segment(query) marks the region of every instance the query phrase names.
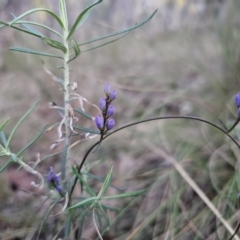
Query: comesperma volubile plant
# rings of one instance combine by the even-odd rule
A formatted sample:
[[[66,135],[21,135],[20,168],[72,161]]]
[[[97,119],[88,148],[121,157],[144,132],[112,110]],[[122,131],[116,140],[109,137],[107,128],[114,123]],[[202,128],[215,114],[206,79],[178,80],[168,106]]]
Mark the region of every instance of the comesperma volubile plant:
[[[229,134],[240,120],[240,93],[235,96],[235,103],[238,109],[238,115],[235,123],[228,129],[226,125],[219,119],[221,126],[198,117],[188,116],[171,116],[155,117],[131,123],[113,130],[116,124],[114,119],[115,107],[117,104],[117,91],[107,82],[102,89],[103,96],[99,101],[98,105],[92,103],[78,92],[77,83],[70,80],[70,63],[74,60],[81,56],[82,53],[101,47],[116,41],[127,35],[133,30],[148,22],[154,15],[156,11],[145,20],[127,29],[116,32],[87,41],[83,43],[79,43],[74,37],[74,33],[78,30],[88,17],[92,9],[103,1],[99,0],[90,5],[83,11],[78,16],[73,26],[69,27],[65,0],[59,0],[59,15],[47,9],[42,8],[38,8],[30,10],[17,17],[13,15],[13,20],[9,22],[0,21],[1,27],[10,27],[14,29],[33,36],[48,45],[49,49],[53,48],[59,50],[59,54],[55,55],[48,52],[43,52],[36,50],[17,47],[11,47],[10,50],[47,57],[57,58],[62,60],[62,65],[59,69],[63,71],[62,78],[56,76],[50,72],[43,62],[44,69],[49,76],[61,86],[61,90],[64,98],[64,106],[59,106],[51,102],[51,108],[58,110],[61,117],[61,121],[51,126],[45,126],[33,140],[16,153],[11,152],[11,141],[20,125],[37,106],[39,102],[38,100],[23,116],[17,123],[8,136],[6,137],[4,129],[10,119],[5,120],[0,126],[0,137],[1,141],[0,150],[0,157],[6,156],[8,160],[0,169],[0,173],[12,163],[16,163],[30,173],[38,177],[38,182],[29,183],[37,188],[41,188],[45,185],[49,186],[49,195],[43,197],[52,199],[51,207],[44,217],[39,226],[35,239],[39,239],[45,222],[51,211],[56,205],[61,206],[61,211],[57,214],[62,214],[65,220],[63,226],[57,230],[59,234],[63,234],[64,239],[81,239],[82,233],[86,219],[91,219],[94,225],[99,238],[103,240],[102,235],[110,228],[112,223],[107,212],[108,211],[119,211],[119,209],[102,203],[102,200],[117,199],[140,196],[146,193],[147,189],[131,192],[122,192],[125,190],[119,189],[120,193],[115,195],[106,196],[106,192],[109,187],[116,187],[112,185],[112,176],[113,166],[111,166],[105,179],[102,180],[102,185],[100,189],[97,193],[91,188],[88,182],[88,169],[83,167],[91,151],[96,154],[99,147],[104,144],[104,140],[110,137],[117,132],[135,125],[148,122],[169,119],[183,119],[203,122],[215,128],[224,134],[240,149],[240,145],[236,139]],[[61,161],[61,172],[57,174],[52,166],[47,173],[38,172],[38,164],[43,160],[50,158],[53,154],[42,158],[38,158],[34,166],[30,165],[24,161],[23,155],[24,151],[37,141],[46,130],[56,128],[58,133],[58,137],[51,147],[52,149],[62,144],[63,146]],[[83,157],[77,164],[70,166],[69,153],[74,144],[70,140],[74,135],[84,134],[85,140],[90,140],[98,136],[99,140],[92,145],[85,153]],[[29,15],[37,13],[38,12],[45,12],[55,19],[61,28],[61,33],[49,27],[36,22],[25,21],[24,18]],[[89,128],[79,125],[77,114],[80,114],[93,123],[93,128]],[[40,31],[35,29],[34,26],[46,29],[54,34],[57,38],[57,40],[46,37]],[[83,106],[85,103],[90,104],[96,108],[96,115],[92,116],[86,112]],[[92,48],[81,51],[81,46],[102,40],[107,40],[107,41]],[[81,185],[82,192],[80,197],[73,197],[73,192],[77,184]],[[80,109],[72,108],[72,102],[77,99],[80,103]],[[233,239],[238,230],[239,225],[235,232],[228,230],[232,235],[230,239]],[[118,36],[113,40],[108,40],[108,38]],[[96,182],[100,179],[95,177]]]

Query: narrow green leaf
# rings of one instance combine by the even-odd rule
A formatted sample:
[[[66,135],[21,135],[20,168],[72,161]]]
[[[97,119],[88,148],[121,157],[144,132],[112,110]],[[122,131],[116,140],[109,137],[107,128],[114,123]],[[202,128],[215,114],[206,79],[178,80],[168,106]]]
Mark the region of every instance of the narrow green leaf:
[[[70,232],[72,220],[72,215],[70,214],[68,214],[65,227],[64,230],[64,238],[68,239]]]
[[[77,239],[81,239],[82,234],[85,220],[85,214],[82,218],[82,220],[80,222],[78,230],[78,234]]]
[[[0,173],[5,170],[8,165],[12,162],[11,159],[7,161],[0,169]]]
[[[122,30],[100,37],[90,40],[87,41],[83,43],[80,43],[79,46],[85,45],[91,43],[105,39],[111,37],[118,35],[119,35],[130,32],[131,31],[137,28],[138,28],[146,23],[152,19],[155,14],[156,14],[157,10],[155,10],[148,18],[138,24],[135,24],[134,26],[127,29]]]
[[[67,17],[66,5],[65,0],[59,0],[59,9],[60,17],[63,23],[64,23],[65,29],[67,29],[68,18]]]
[[[74,129],[80,130],[87,133],[100,134],[100,131],[98,130],[86,128],[78,126],[73,126]]]
[[[97,46],[92,48],[90,48],[86,50],[82,51],[82,53],[97,49],[98,48],[102,47],[117,41],[126,36],[129,32],[128,32],[123,35],[115,39],[110,41]]]
[[[121,210],[119,208],[110,206],[105,204],[101,204],[103,208],[104,208],[114,211],[118,212]]]
[[[110,226],[110,222],[111,224],[110,219],[104,210],[101,204],[101,203],[98,202],[98,205],[103,215],[103,216],[105,219],[108,225],[109,226]]]
[[[62,172],[61,176],[64,181],[66,174],[66,165],[67,159],[68,145],[65,145],[62,155],[61,162],[61,174]]]
[[[81,24],[81,20],[84,20],[84,17],[93,7],[103,1],[101,0],[99,0],[97,1],[88,7],[82,12],[80,14],[76,20],[70,31],[68,35],[67,40],[73,35],[77,28],[78,28],[79,24]]]
[[[92,116],[89,114],[85,112],[80,109],[73,108],[73,111],[78,113],[91,120],[92,120]]]
[[[49,27],[38,23],[27,21],[19,21],[16,23],[14,24],[20,24],[26,28],[28,30],[33,33],[40,35],[41,37],[45,37],[45,36],[34,28],[28,25],[33,25],[44,28],[45,29],[50,31],[60,37],[63,38],[62,35],[53,29]]]
[[[112,173],[113,169],[113,164],[110,168],[110,169],[104,182],[98,194],[98,198],[101,199],[104,193],[105,193],[109,186],[111,182]]]
[[[1,141],[4,147],[6,147],[7,141],[6,136],[3,130],[1,132],[0,130],[0,135]]]
[[[17,47],[12,47],[10,48],[9,49],[9,50],[21,52],[25,53],[38,55],[50,57],[59,58],[63,59],[62,57],[54,55],[47,53],[34,50],[25,48]]]
[[[54,156],[64,153],[62,151],[60,152],[56,152],[52,154],[46,156],[39,161],[43,161]]]
[[[73,60],[79,56],[81,52],[81,51],[77,43],[74,39],[71,39],[71,44],[73,48],[75,54],[73,58],[70,59],[67,63],[71,62]]]
[[[48,44],[49,46],[54,48],[62,50],[65,54],[67,51],[66,47],[61,43],[52,39],[44,37],[42,39],[44,43]]]
[[[96,220],[98,223],[100,227],[101,229],[103,225],[102,224],[102,218],[98,211],[97,210],[95,211],[96,215]]]
[[[95,197],[96,196],[95,194],[85,181],[82,177],[81,174],[80,175],[75,167],[72,167],[72,169],[75,175],[76,175],[80,182],[82,182],[85,187],[87,192],[91,197]]]
[[[21,155],[21,154],[33,144],[39,139],[46,130],[47,129],[47,125],[46,124],[43,128],[31,142],[30,142],[22,149],[17,153],[17,156]]]
[[[8,122],[10,118],[6,119],[0,126],[0,131],[2,131]]]
[[[137,196],[141,195],[147,192],[148,189],[144,189],[144,190],[137,191],[128,193],[120,194],[112,196],[105,196],[101,198],[106,200],[107,198],[108,200],[110,199],[114,199],[123,198]]]
[[[86,199],[68,208],[67,209],[67,210],[71,210],[77,208],[87,205],[89,205],[99,200],[98,199],[97,197],[92,197],[87,199]]]
[[[6,145],[6,149],[8,149],[10,142],[11,141],[13,136],[17,130],[19,126],[26,118],[37,106],[39,104],[40,100],[38,100],[27,112],[23,115],[14,127],[10,134]]]
[[[18,17],[17,17],[12,21],[8,24],[10,24],[10,26],[14,24],[19,20],[35,12],[47,12],[49,14],[58,22],[62,29],[64,29],[64,26],[60,18],[53,12],[47,9],[41,8],[34,8],[36,9],[32,9],[24,13]]]

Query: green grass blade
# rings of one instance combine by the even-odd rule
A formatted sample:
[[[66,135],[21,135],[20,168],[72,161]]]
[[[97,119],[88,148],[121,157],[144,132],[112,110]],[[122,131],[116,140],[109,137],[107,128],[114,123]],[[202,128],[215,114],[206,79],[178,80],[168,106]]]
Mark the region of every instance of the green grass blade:
[[[11,159],[7,161],[0,169],[0,173],[5,170],[8,165],[13,161]]]
[[[101,198],[103,199],[114,199],[123,198],[137,196],[141,195],[147,192],[148,189],[144,189],[144,190],[137,191],[128,193],[120,194],[112,196],[107,196]]]
[[[10,134],[6,144],[6,148],[8,148],[11,141],[13,137],[19,126],[27,117],[37,106],[39,104],[40,100],[38,100],[27,112],[23,115],[14,127]]]
[[[67,217],[66,224],[64,228],[64,238],[67,239],[68,239],[68,238],[70,234],[71,225],[72,221],[72,216],[70,212]]]
[[[100,134],[100,131],[98,130],[86,128],[78,126],[73,126],[74,129],[80,130],[87,133]]]
[[[76,112],[89,119],[92,120],[92,116],[89,114],[79,109],[73,108],[73,111]]]
[[[121,34],[127,33],[137,28],[138,28],[146,23],[151,20],[154,15],[156,14],[157,10],[155,10],[148,18],[138,24],[137,24],[134,26],[127,29],[126,29],[112,33],[98,38],[93,39],[83,43],[80,43],[79,46],[85,45],[91,43],[105,39],[111,37],[118,35],[123,35]]]
[[[56,48],[54,49],[58,49],[64,52],[65,54],[67,51],[67,50],[65,46],[61,43],[52,39],[44,37],[42,39],[44,43],[45,43],[51,47]]]
[[[93,7],[103,1],[101,0],[99,0],[97,1],[88,7],[82,12],[80,14],[77,18],[68,35],[67,40],[72,36],[79,26],[80,23],[81,25],[81,20],[85,21],[84,17]]]
[[[38,55],[42,56],[51,57],[63,59],[62,57],[47,53],[34,50],[25,48],[17,47],[13,47],[9,48],[9,50],[21,52],[25,53]]]
[[[46,130],[47,129],[47,125],[46,124],[43,128],[34,139],[30,142],[22,149],[17,153],[17,156],[21,155],[22,153],[37,141],[42,135]]]
[[[93,192],[91,188],[90,188],[86,182],[82,177],[81,174],[80,175],[75,167],[72,167],[72,169],[74,173],[79,180],[81,182],[82,182],[86,189],[85,189],[88,194],[92,197],[96,197],[95,193]]]
[[[106,221],[108,225],[109,226],[110,226],[110,222],[111,224],[110,219],[103,208],[101,204],[101,203],[98,202],[98,205],[100,209],[102,214]]]
[[[110,168],[110,169],[104,182],[98,194],[98,198],[101,199],[104,193],[105,193],[109,186],[111,182],[112,173],[113,169],[113,164]]]
[[[10,24],[10,26],[14,24],[18,21],[27,16],[35,12],[45,12],[49,14],[58,22],[62,29],[64,29],[64,26],[60,18],[53,12],[47,9],[41,8],[36,8],[31,10],[30,10],[24,13],[18,17],[17,17],[12,21],[8,24]]]

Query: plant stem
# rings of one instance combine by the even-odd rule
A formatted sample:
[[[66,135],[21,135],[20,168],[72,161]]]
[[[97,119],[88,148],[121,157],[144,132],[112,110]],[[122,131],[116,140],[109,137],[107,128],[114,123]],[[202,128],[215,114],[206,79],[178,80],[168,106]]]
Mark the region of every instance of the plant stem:
[[[70,53],[69,42],[67,39],[68,33],[68,22],[65,23],[65,28],[63,34],[63,43],[67,50],[65,54],[64,55],[64,114],[65,122],[64,120],[65,128],[65,140],[66,154],[66,158],[67,160],[68,155],[69,137],[69,106],[68,108],[69,102],[69,90],[70,78],[69,63],[68,65],[69,57]],[[64,166],[64,169],[66,169],[66,166]],[[67,17],[66,20],[67,22]],[[66,162],[68,161],[64,161]]]

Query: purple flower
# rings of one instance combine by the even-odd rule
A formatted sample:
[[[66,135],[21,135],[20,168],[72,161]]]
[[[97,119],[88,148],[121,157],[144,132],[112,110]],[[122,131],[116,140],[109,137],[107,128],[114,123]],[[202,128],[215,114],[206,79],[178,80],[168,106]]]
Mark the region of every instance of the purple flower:
[[[111,86],[108,82],[106,85],[105,83],[104,90],[104,91],[107,96],[110,92],[111,90]]]
[[[60,180],[58,176],[58,175],[55,174],[53,169],[54,168],[50,167],[49,171],[46,177],[46,181],[50,184],[54,186],[57,190],[58,192],[62,192],[62,188],[60,184]]]
[[[115,123],[114,119],[108,119],[106,123],[106,126],[107,130],[111,130],[115,125]]]
[[[109,92],[109,97],[110,101],[112,101],[116,99],[116,90],[111,90],[110,94]]]
[[[106,102],[105,98],[101,98],[99,102],[99,105],[100,109],[104,111],[106,108]]]
[[[104,122],[103,117],[99,115],[100,116],[96,116],[95,119],[95,123],[99,130],[102,130],[103,128]]]
[[[113,105],[109,105],[108,107],[107,114],[108,117],[114,116],[113,115],[115,111],[115,109]]]
[[[240,93],[238,93],[235,97],[235,103],[238,108],[240,107]]]

